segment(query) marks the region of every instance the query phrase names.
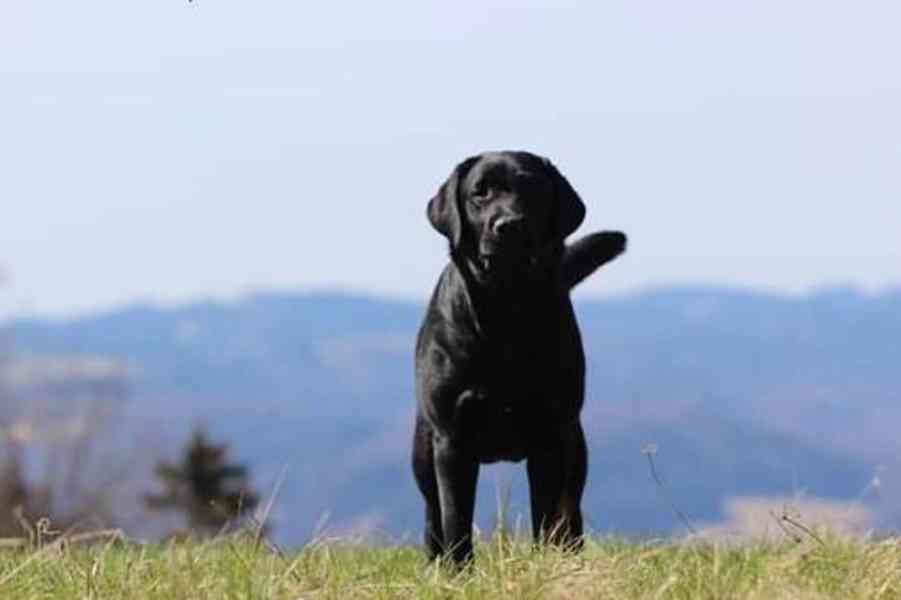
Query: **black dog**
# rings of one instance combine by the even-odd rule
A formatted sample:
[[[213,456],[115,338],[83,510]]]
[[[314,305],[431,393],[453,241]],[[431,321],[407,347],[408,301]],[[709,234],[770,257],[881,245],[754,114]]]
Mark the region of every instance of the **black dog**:
[[[479,463],[527,460],[534,539],[578,547],[582,536],[581,498],[587,474],[587,449],[579,417],[584,395],[584,353],[568,290],[625,249],[626,236],[616,231],[593,234],[568,247],[563,240],[581,224],[586,208],[572,187],[549,161],[526,152],[486,153],[461,162],[428,205],[428,220],[450,243],[450,260],[437,283],[416,343],[417,413],[413,449],[413,471],[425,501],[425,546],[430,559],[448,552],[458,564],[472,558],[471,533]]]

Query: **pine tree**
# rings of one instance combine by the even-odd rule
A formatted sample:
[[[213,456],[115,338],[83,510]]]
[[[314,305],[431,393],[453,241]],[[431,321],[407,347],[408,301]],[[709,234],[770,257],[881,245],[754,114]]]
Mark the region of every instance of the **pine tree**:
[[[247,472],[245,466],[227,463],[227,444],[217,445],[210,442],[204,430],[196,430],[185,450],[180,464],[160,463],[155,470],[157,477],[164,483],[165,491],[160,494],[146,494],[144,498],[146,506],[154,510],[179,510],[185,513],[189,530],[193,533],[203,535],[213,535],[238,523],[259,504],[259,496],[249,487]]]

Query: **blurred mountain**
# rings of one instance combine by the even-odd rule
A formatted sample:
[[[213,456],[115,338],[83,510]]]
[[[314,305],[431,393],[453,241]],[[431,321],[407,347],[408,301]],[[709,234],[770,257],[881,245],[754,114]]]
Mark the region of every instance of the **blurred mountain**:
[[[590,525],[597,530],[651,535],[680,529],[668,499],[697,522],[717,522],[729,497],[800,495],[851,500],[863,496],[882,517],[881,525],[897,527],[901,482],[901,392],[901,290],[869,296],[850,289],[835,289],[796,298],[717,288],[673,288],[602,300],[578,298],[576,306],[588,357],[588,379],[585,420],[590,446],[591,474],[584,504]],[[127,364],[131,379],[128,412],[141,429],[157,429],[175,443],[196,422],[203,421],[217,437],[230,440],[235,456],[248,463],[261,490],[283,478],[272,523],[282,542],[303,542],[323,520],[334,530],[383,529],[394,535],[419,532],[422,508],[407,465],[413,400],[412,348],[423,305],[333,293],[295,294],[254,294],[234,302],[205,302],[174,308],[137,306],[64,321],[20,320],[7,324],[18,355],[28,358],[60,356],[106,357]],[[487,528],[495,515],[495,488],[512,490],[510,510],[527,518],[527,502],[521,465],[485,468],[480,490],[480,523]],[[655,464],[667,489],[654,483],[643,445],[656,445]]]

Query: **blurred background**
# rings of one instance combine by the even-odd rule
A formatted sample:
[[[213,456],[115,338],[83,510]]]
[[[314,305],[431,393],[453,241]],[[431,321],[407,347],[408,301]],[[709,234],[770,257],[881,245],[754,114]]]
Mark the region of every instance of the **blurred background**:
[[[418,539],[423,509],[407,465],[413,408],[412,344],[429,293],[446,260],[446,243],[424,220],[425,203],[458,161],[486,149],[525,149],[551,157],[581,194],[589,210],[579,234],[604,228],[628,232],[630,252],[582,284],[574,295],[589,360],[585,419],[592,465],[583,509],[593,531],[637,535],[683,534],[673,503],[698,530],[737,533],[772,528],[788,504],[838,527],[882,531],[901,526],[901,245],[901,97],[899,5],[892,2],[469,2],[249,2],[200,0],[147,3],[0,1],[0,90],[3,232],[0,242],[0,537],[24,535],[44,515],[62,528],[118,527],[145,539],[186,531],[211,534],[242,519],[264,520],[274,539],[293,546],[327,533],[393,540]],[[501,504],[508,519],[527,518],[528,507],[521,465],[482,469],[479,526],[491,529]]]

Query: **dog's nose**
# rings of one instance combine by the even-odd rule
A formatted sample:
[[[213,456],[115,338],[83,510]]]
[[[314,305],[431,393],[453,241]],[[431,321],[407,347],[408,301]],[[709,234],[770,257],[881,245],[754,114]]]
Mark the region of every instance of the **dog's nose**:
[[[497,236],[519,235],[523,233],[525,229],[525,219],[522,217],[501,217],[496,220],[492,226],[492,230]]]

